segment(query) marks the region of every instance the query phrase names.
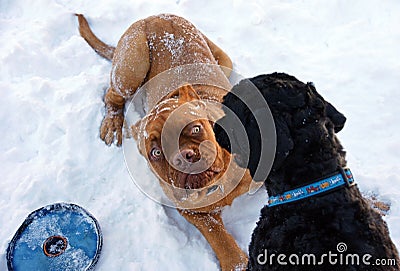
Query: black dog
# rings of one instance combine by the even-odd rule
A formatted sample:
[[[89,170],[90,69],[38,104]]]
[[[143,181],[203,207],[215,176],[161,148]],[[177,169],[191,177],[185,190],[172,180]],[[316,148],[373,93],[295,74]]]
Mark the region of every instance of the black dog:
[[[362,196],[346,167],[345,152],[335,134],[343,128],[346,118],[319,94],[312,83],[304,84],[292,76],[281,73],[256,76],[250,80],[259,90],[268,103],[274,119],[277,137],[277,145],[274,163],[265,183],[271,202],[261,210],[261,216],[253,233],[249,251],[249,270],[400,270],[399,256],[395,246],[390,238],[387,226],[381,217]],[[245,93],[249,97],[249,81],[243,80],[238,84],[225,96],[223,104],[232,110],[240,119],[250,139],[250,157],[247,166],[253,176],[259,163],[261,143],[269,141],[261,138],[255,116],[234,93]],[[233,130],[223,117],[215,127],[217,139],[222,146],[229,150],[231,146],[227,135],[220,126]],[[343,181],[339,187],[330,190],[324,188],[339,180]],[[300,194],[309,196],[293,201]]]

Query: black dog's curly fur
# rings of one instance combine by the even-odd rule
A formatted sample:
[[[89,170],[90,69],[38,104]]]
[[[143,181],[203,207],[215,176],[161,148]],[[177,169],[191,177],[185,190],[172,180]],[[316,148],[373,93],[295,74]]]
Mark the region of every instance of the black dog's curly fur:
[[[253,233],[249,251],[249,270],[386,270],[400,270],[400,264],[397,250],[390,238],[386,224],[378,213],[374,211],[360,193],[357,186],[344,187],[329,193],[273,207],[265,206],[261,211],[261,216]],[[345,152],[335,134],[343,128],[346,118],[319,94],[312,83],[304,84],[292,76],[282,73],[256,76],[250,80],[260,91],[268,103],[275,122],[277,137],[277,146],[274,163],[265,184],[269,195],[277,195],[289,190],[312,183],[320,178],[336,172],[338,168],[346,166]],[[240,119],[250,139],[250,158],[247,166],[253,176],[258,165],[260,154],[260,145],[262,141],[257,124],[252,114],[242,101],[233,94],[248,91],[249,81],[243,80],[225,96],[223,104],[232,110]],[[224,131],[217,124],[215,130],[219,144],[230,151],[230,143]],[[381,266],[373,265],[376,259],[396,259],[396,266]],[[293,254],[298,256],[300,265],[291,265],[288,258]],[[346,266],[346,255],[358,254],[360,264],[352,264],[352,259],[349,255]],[[289,264],[285,266],[278,264],[277,258],[280,253],[287,256],[282,260]],[[339,253],[336,246],[340,243],[344,243],[348,246],[345,252]],[[364,265],[362,256],[370,253],[371,258],[367,259],[372,265]],[[312,254],[316,256],[316,265],[312,265],[313,259],[306,255]],[[331,264],[328,257],[331,251],[331,261],[337,260],[337,264]],[[304,265],[300,264],[305,253]],[[291,261],[297,261],[294,255]],[[275,253],[274,259],[269,258]]]

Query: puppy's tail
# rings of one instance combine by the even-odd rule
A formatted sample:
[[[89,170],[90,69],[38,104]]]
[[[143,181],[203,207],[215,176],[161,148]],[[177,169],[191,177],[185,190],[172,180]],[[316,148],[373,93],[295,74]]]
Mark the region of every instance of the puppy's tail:
[[[115,49],[115,47],[108,45],[100,40],[92,31],[90,28],[88,23],[85,17],[81,14],[75,14],[78,18],[79,26],[79,30],[80,34],[93,49],[101,56],[106,59],[111,61],[113,57]]]

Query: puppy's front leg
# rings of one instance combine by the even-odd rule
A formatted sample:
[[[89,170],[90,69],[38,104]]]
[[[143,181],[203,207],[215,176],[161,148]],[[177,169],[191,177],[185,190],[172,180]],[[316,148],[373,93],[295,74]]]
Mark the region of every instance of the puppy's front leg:
[[[187,210],[179,210],[180,213],[184,218],[197,227],[212,247],[220,263],[221,269],[222,271],[239,270],[246,270],[248,258],[246,254],[240,249],[232,236],[227,232],[225,228],[219,212],[205,213],[200,213]]]

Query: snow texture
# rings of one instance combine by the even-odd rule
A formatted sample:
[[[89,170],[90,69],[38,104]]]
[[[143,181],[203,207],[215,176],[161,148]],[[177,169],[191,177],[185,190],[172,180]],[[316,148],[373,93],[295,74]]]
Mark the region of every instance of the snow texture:
[[[96,270],[218,270],[218,262],[210,247],[200,233],[170,208],[165,208],[146,197],[134,184],[125,165],[122,148],[108,147],[99,139],[99,127],[104,114],[103,95],[109,84],[111,64],[97,55],[79,35],[75,13],[85,14],[95,33],[108,44],[116,45],[119,38],[133,21],[161,13],[172,13],[185,17],[230,55],[234,62],[234,69],[246,77],[277,71],[290,73],[303,81],[313,81],[320,93],[349,118],[339,137],[347,151],[348,163],[361,190],[391,204],[391,210],[386,217],[393,240],[400,248],[400,146],[399,135],[400,97],[398,88],[400,81],[400,27],[400,1],[358,0],[306,1],[238,0],[221,1],[163,0],[90,1],[66,0],[0,0],[0,88],[0,118],[1,132],[0,173],[2,177],[0,193],[0,270],[6,270],[5,253],[9,241],[29,213],[43,206],[56,202],[72,202],[82,206],[97,218],[103,231],[104,245]],[[236,239],[240,247],[246,251],[261,208],[267,200],[266,192],[261,190],[253,196],[244,195],[222,212],[226,226]],[[156,178],[146,167],[142,157],[136,153],[137,171],[150,182],[157,182]],[[178,48],[180,44],[165,45]]]

